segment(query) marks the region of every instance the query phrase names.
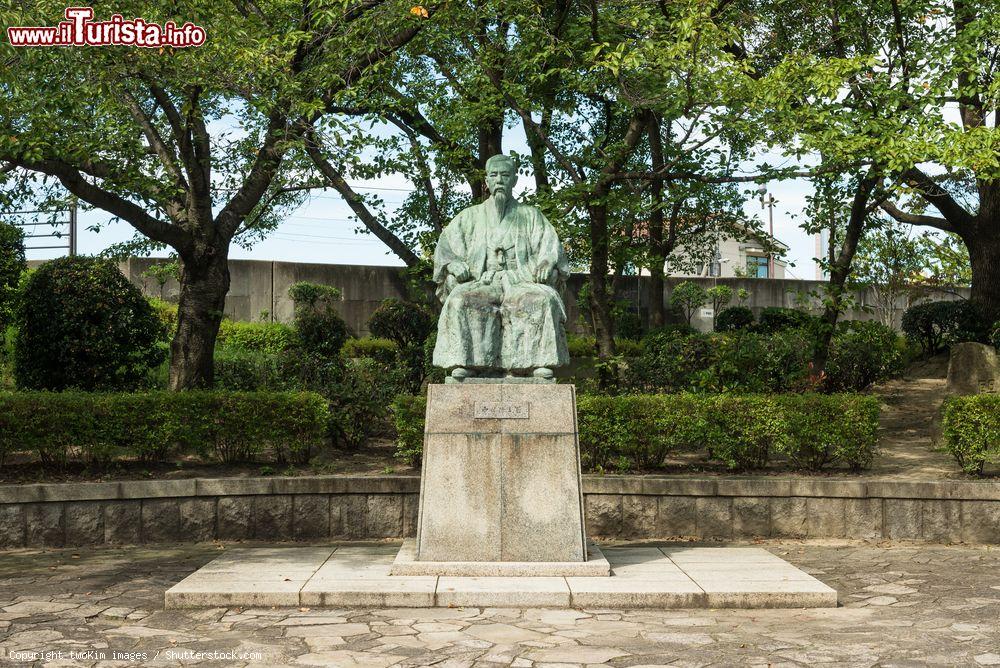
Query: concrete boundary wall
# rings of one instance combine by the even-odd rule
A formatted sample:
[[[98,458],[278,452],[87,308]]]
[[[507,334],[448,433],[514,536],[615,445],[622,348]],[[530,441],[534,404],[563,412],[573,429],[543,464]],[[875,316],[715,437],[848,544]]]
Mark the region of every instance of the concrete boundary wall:
[[[289,478],[251,478],[19,485],[0,486],[0,548],[258,539],[289,540],[396,538],[415,535],[419,476],[324,476]],[[910,481],[879,479],[837,480],[802,478],[709,478],[584,475],[584,488],[588,534],[595,537],[641,539],[685,537],[705,539],[742,539],[768,537],[849,538],[868,540],[895,539],[1000,545],[1000,483],[985,481]]]
[[[367,321],[374,309],[386,298],[407,298],[406,280],[400,267],[326,264],[251,260],[230,260],[231,286],[224,305],[227,316],[235,320],[254,321],[264,320],[290,322],[293,314],[293,304],[287,294],[290,286],[300,280],[341,287],[344,298],[337,306],[352,332],[359,336],[368,334]],[[707,288],[717,284],[729,285],[734,291],[744,287],[750,295],[747,305],[758,314],[765,307],[800,307],[805,296],[812,293],[821,294],[827,282],[795,279],[680,278],[667,277],[664,299],[667,304],[673,288],[682,281],[691,280]],[[171,278],[161,285],[157,280],[144,274],[151,265],[163,261],[150,258],[131,258],[120,264],[122,272],[148,295],[171,301],[177,301],[179,289],[177,282]],[[632,277],[622,282],[619,298],[636,305],[643,319],[648,320],[649,302],[649,279]],[[564,298],[570,331],[583,332],[576,297],[587,279],[586,274],[573,274],[568,281]],[[870,309],[875,302],[873,290],[852,291],[855,304],[841,318],[867,320],[879,317]],[[968,296],[968,288],[948,292],[928,292],[927,299],[956,299],[955,294]],[[700,308],[691,323],[699,329],[711,330],[712,319],[703,315]],[[897,326],[908,304],[901,298],[893,309],[893,322]],[[806,300],[815,313],[822,306],[814,296]]]

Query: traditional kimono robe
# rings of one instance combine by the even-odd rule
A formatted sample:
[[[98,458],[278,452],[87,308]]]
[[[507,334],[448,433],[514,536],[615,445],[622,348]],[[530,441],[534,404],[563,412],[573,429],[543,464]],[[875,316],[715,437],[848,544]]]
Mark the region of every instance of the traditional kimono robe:
[[[568,274],[568,264],[554,229],[536,207],[521,204],[511,199],[501,220],[492,201],[469,207],[457,215],[441,234],[434,256],[434,280],[437,285],[437,294],[444,304],[439,320],[433,364],[444,368],[462,367],[479,370],[529,371],[541,367],[557,367],[569,363],[565,332],[566,314],[558,290]],[[536,283],[536,273],[542,265],[552,270],[546,273],[546,283]],[[472,280],[460,283],[455,276],[462,274],[463,265],[468,268]]]

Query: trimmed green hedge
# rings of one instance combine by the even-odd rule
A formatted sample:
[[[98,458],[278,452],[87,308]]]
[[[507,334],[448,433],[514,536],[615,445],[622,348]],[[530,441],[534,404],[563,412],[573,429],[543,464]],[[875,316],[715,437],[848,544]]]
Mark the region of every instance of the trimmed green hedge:
[[[426,395],[398,395],[394,401],[392,407],[393,418],[397,433],[397,449],[395,455],[411,465],[419,466],[421,462],[426,408]]]
[[[275,462],[306,461],[311,450],[323,444],[328,414],[327,402],[319,395],[307,392],[249,392],[193,391],[177,393],[164,391],[126,394],[70,392],[55,393],[41,392],[0,393],[0,458],[14,451],[31,452],[47,465],[61,465],[72,459],[81,459],[100,465],[128,457],[148,461],[162,461],[190,455],[227,462],[254,460],[267,453]]]
[[[390,362],[395,360],[399,349],[396,343],[388,339],[373,337],[365,337],[361,338],[347,338],[340,353],[346,358],[369,358],[384,362]]]
[[[243,322],[224,319],[220,325],[217,341],[218,347],[247,351],[277,354],[292,347],[298,343],[296,330],[290,326],[280,323]]]
[[[839,462],[857,471],[870,467],[877,450],[879,405],[875,397],[853,394],[804,394],[779,395],[747,394],[694,395],[690,394],[608,396],[604,395],[578,395],[578,417],[582,465],[589,470],[656,468],[670,453],[702,451],[734,470],[762,469],[775,456],[784,456],[793,467],[817,471]],[[393,405],[398,437],[398,455],[412,462],[419,460],[422,444],[426,398],[421,396],[400,396]]]
[[[1000,394],[981,394],[948,398],[943,406],[943,436],[945,448],[952,454],[965,472],[972,474],[982,474],[986,465],[1000,463]]]

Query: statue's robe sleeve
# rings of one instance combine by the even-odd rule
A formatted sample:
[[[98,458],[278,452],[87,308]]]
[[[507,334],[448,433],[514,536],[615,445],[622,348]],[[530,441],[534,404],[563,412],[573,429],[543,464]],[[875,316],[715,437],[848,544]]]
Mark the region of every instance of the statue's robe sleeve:
[[[538,267],[543,263],[553,270],[548,279],[547,284],[559,292],[569,274],[569,266],[564,251],[553,226],[536,207],[524,206],[519,209],[528,215],[527,228],[528,234],[521,237],[516,249],[519,267],[526,270],[521,279],[527,282],[534,282]]]
[[[477,280],[485,270],[486,258],[486,245],[481,224],[477,225],[477,207],[471,207],[459,213],[445,228],[440,236],[435,250],[433,280],[437,286],[436,293],[442,304],[457,284],[455,277],[449,270],[449,265],[455,262],[461,262],[467,265],[473,280]]]

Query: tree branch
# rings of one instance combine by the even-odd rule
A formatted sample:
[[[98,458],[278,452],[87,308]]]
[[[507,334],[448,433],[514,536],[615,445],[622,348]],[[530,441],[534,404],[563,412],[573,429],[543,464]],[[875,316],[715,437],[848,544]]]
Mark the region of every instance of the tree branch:
[[[123,95],[124,100],[131,114],[142,130],[147,141],[147,145],[155,151],[164,167],[175,179],[180,188],[187,190],[188,184],[177,164],[174,155],[163,139],[154,125],[151,118],[145,112],[138,101],[129,91],[125,91]]]
[[[939,217],[909,213],[899,209],[891,202],[885,201],[880,204],[881,208],[893,218],[899,222],[907,224],[933,227],[940,230],[948,232],[955,232],[954,228],[946,219]]]
[[[912,186],[918,189],[922,197],[939,211],[953,228],[953,231],[960,234],[967,230],[971,230],[975,225],[975,217],[956,201],[952,195],[920,169],[913,167],[902,174],[903,178]]]
[[[419,261],[417,255],[400,239],[378,221],[374,215],[370,212],[362,199],[350,186],[339,171],[326,158],[312,128],[308,128],[305,135],[305,149],[317,168],[329,182],[341,195],[362,222],[378,239],[384,243],[401,259],[410,267],[415,266]]]
[[[190,242],[188,235],[179,227],[155,218],[147,213],[145,209],[114,193],[87,182],[80,170],[70,164],[60,160],[50,159],[36,161],[14,160],[20,167],[54,176],[72,193],[81,199],[126,221],[142,233],[155,241],[167,244],[179,251],[186,249]]]

